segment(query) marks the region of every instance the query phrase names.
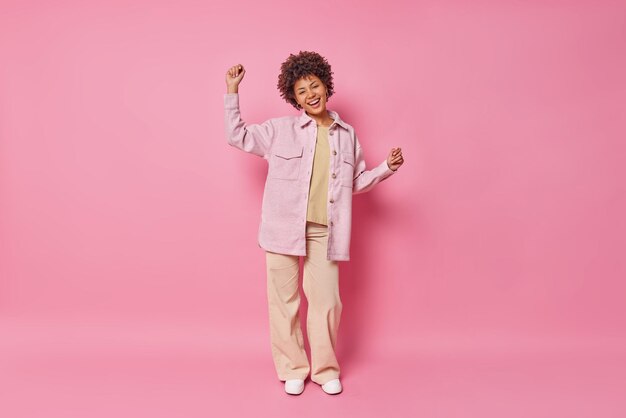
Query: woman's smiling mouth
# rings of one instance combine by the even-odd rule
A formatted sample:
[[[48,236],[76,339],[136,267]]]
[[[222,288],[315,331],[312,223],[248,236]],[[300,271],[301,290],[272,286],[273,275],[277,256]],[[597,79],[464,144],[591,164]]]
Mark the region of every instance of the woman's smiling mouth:
[[[308,103],[310,107],[315,108],[317,108],[318,107],[321,100],[319,98],[313,101]]]

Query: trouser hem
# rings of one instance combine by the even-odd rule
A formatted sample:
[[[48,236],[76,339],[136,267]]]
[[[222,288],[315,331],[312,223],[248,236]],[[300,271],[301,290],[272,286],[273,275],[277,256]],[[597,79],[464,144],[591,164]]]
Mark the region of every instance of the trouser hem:
[[[293,379],[297,379],[306,380],[308,376],[309,375],[292,375],[288,376],[279,376],[279,380],[284,382],[284,381]]]
[[[314,383],[316,383],[321,386],[322,385],[326,383],[327,383],[332,380],[339,379],[339,375],[333,377],[327,378],[320,382],[321,381],[318,381],[311,379]]]

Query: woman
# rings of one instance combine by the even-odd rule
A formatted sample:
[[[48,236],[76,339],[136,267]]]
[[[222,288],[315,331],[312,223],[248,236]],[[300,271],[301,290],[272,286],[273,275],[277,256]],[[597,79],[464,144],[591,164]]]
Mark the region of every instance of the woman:
[[[303,392],[305,379],[311,372],[311,380],[320,385],[327,394],[342,393],[339,367],[335,353],[337,334],[342,308],[339,292],[339,276],[338,261],[349,261],[352,195],[365,192],[394,173],[403,162],[401,148],[392,148],[386,160],[372,170],[367,170],[362,149],[352,126],[341,119],[337,112],[326,108],[327,102],[334,92],[331,68],[325,58],[314,52],[302,51],[297,55],[291,54],[281,67],[277,85],[281,96],[298,110],[305,110],[298,116],[287,116],[270,119],[259,125],[243,122],[239,109],[238,87],[246,71],[241,64],[233,66],[226,73],[227,92],[224,96],[226,136],[230,145],[268,160],[268,174],[266,179],[257,244],[266,251],[267,287],[272,355],[279,380],[284,381],[286,393],[297,395]],[[300,302],[298,284],[300,256],[304,256],[303,289],[308,302],[307,333],[311,350],[311,365],[305,352],[299,317]]]

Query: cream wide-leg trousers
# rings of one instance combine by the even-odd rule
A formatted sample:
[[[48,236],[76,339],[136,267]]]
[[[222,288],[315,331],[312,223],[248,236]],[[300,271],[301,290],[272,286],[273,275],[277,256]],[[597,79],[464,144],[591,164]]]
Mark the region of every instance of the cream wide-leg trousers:
[[[304,255],[303,288],[308,304],[306,327],[311,353],[311,364],[309,364],[305,350],[299,315],[300,300],[299,287],[299,256],[281,254],[266,251],[267,277],[267,288],[272,356],[279,380],[284,381],[290,379],[306,379],[310,372],[312,381],[321,385],[340,376],[340,371],[335,352],[338,330],[342,308],[339,291],[339,271],[338,262],[326,260],[328,237],[327,226],[307,221],[306,228],[306,257]]]

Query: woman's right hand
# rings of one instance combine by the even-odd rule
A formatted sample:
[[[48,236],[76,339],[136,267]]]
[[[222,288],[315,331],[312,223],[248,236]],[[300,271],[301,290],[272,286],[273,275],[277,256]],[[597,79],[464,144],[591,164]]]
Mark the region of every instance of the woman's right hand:
[[[240,83],[245,73],[245,70],[241,64],[237,64],[229,68],[226,74],[226,81],[228,92],[237,92]]]

